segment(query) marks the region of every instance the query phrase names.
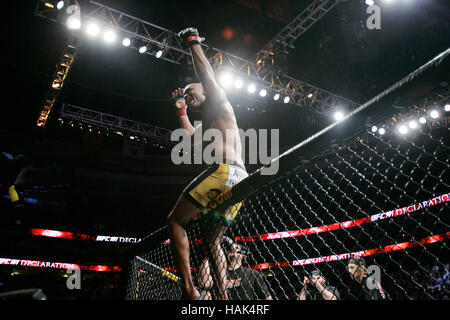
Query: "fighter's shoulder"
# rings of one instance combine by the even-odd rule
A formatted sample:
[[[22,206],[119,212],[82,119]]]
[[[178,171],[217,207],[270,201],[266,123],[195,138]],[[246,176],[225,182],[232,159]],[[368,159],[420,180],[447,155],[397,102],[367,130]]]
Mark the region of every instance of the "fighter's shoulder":
[[[232,106],[226,96],[222,97],[224,98],[207,97],[205,103],[208,109],[220,110],[222,115],[225,116],[229,115],[230,116],[234,116],[234,111]]]

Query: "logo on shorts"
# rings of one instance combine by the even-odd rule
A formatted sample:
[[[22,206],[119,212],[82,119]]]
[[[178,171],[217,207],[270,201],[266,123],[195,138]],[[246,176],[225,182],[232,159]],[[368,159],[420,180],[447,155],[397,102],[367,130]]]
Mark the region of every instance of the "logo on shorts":
[[[221,193],[221,191],[217,189],[210,189],[207,193],[207,195],[208,199],[213,200]]]
[[[211,211],[217,208],[217,206],[223,204],[225,200],[226,201],[232,198],[232,190],[230,189],[225,191],[224,192],[219,194],[215,199],[210,201],[207,206],[207,210],[210,211]]]

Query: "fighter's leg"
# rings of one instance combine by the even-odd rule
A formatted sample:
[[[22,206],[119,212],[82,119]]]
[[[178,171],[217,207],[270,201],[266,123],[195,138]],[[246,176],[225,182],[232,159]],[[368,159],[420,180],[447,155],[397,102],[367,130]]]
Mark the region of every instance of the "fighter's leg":
[[[212,288],[213,284],[213,280],[211,275],[209,259],[208,258],[208,254],[204,247],[206,246],[203,246],[204,256],[198,272],[198,283],[201,288],[206,290],[210,290]]]
[[[194,286],[190,269],[190,255],[189,244],[185,227],[192,218],[200,214],[200,210],[181,194],[175,205],[168,217],[168,228],[171,245],[177,265],[177,267],[182,279],[182,284],[183,294],[182,299],[198,299],[200,295]]]
[[[218,300],[228,300],[227,287],[226,289],[227,277],[227,260],[221,246],[221,240],[227,228],[227,227],[217,224],[211,223],[203,226],[203,235],[205,250],[207,254],[214,279],[213,284],[213,290]]]

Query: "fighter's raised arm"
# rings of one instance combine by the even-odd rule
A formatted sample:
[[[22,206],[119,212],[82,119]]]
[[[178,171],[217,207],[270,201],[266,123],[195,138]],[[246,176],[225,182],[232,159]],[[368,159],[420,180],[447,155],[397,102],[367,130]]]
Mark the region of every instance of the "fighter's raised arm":
[[[205,38],[200,37],[197,28],[187,28],[178,33],[178,34],[188,45],[191,51],[193,62],[194,68],[197,75],[202,84],[205,91],[205,95],[210,99],[215,101],[214,105],[219,102],[227,100],[225,94],[216,81],[214,72],[209,62],[202,49],[201,44],[205,39]]]

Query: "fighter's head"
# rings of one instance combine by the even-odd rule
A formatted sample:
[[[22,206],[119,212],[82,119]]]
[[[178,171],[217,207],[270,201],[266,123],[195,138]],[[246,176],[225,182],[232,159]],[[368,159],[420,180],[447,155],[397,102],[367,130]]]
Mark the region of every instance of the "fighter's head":
[[[186,102],[186,104],[191,111],[196,112],[201,112],[204,103],[206,98],[203,87],[201,83],[195,82],[197,83],[191,83],[187,85],[184,89],[184,98]]]
[[[323,285],[326,281],[326,280],[322,274],[320,270],[316,269],[311,272],[311,276],[310,279],[313,283],[318,282],[322,283]]]
[[[367,275],[367,264],[364,258],[356,257],[354,257],[348,260],[347,269],[351,278],[355,280],[361,281],[362,278],[366,275]]]
[[[242,264],[243,256],[241,248],[242,247],[235,243],[234,243],[230,252],[228,252],[229,259],[232,261],[234,258],[238,264]]]
[[[237,244],[235,241],[230,238],[226,236],[225,235],[222,239],[222,246],[227,258],[228,263],[231,264],[236,264],[240,265],[244,262],[242,261],[247,258],[248,252],[247,248],[244,246]]]

